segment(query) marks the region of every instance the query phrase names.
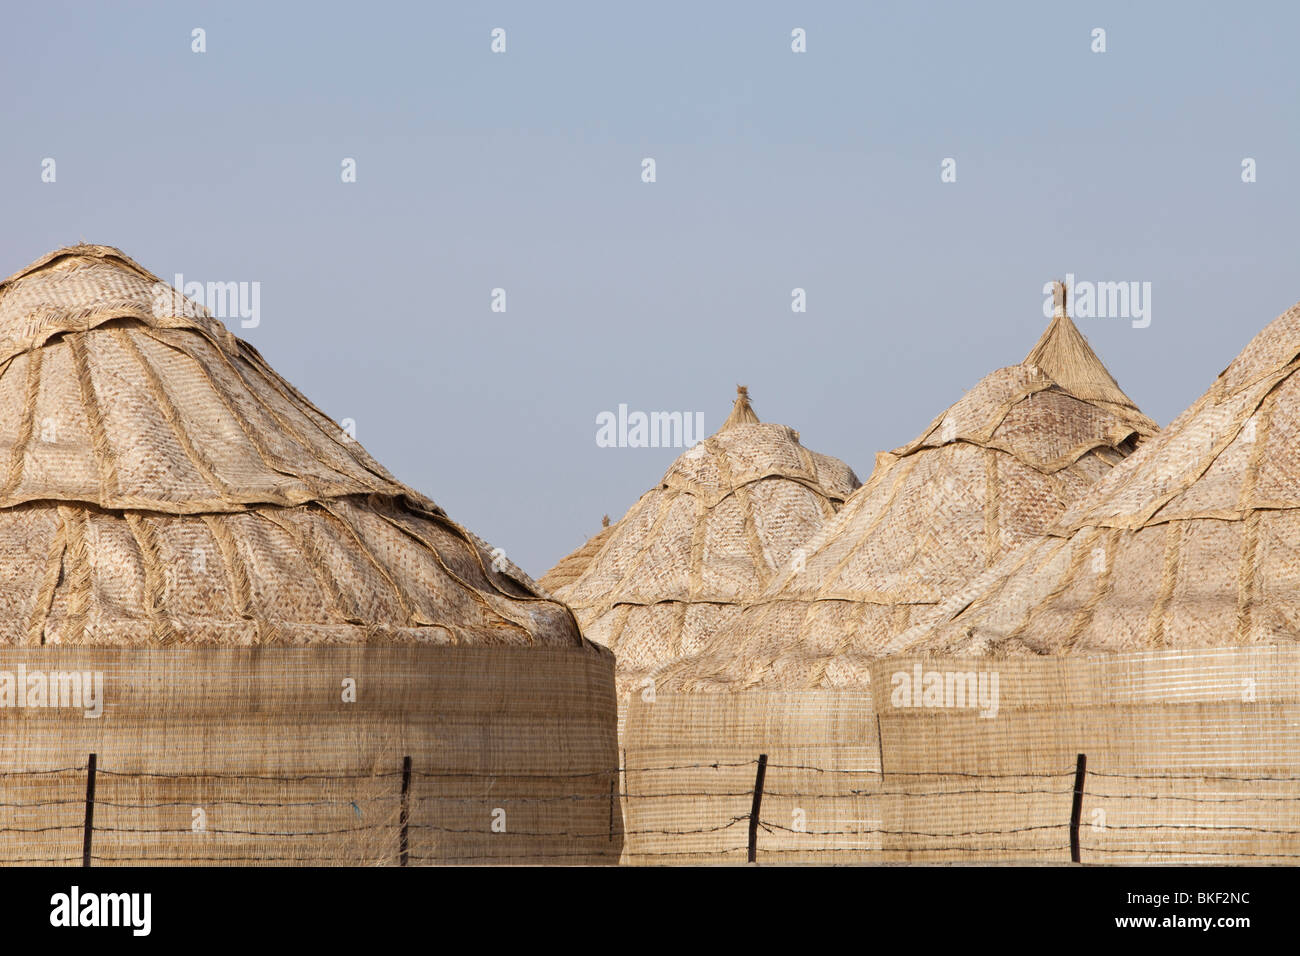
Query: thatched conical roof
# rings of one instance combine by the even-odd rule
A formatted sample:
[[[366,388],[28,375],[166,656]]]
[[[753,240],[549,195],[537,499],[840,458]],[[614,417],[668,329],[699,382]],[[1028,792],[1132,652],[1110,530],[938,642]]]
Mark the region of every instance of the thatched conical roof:
[[[1065,285],[1057,281],[1054,285],[1056,305],[1050,324],[1022,364],[1037,368],[1077,398],[1110,409],[1123,419],[1135,419],[1153,432],[1156,425],[1141,413],[1136,405],[1123,391],[1082,334],[1068,316],[1065,307]]]
[[[933,620],[899,638],[900,649],[967,654],[1075,654],[1150,649],[1285,643],[1300,640],[1300,451],[1300,313],[1299,304],[1272,322],[1247,346],[1204,395],[1155,438],[1066,511],[1053,527],[948,601]]]
[[[267,365],[257,351],[116,248],[82,244],[53,252],[0,284],[0,642],[86,644],[405,642],[582,646],[574,620],[563,605],[543,599],[523,573],[486,553],[483,545],[427,499],[397,481],[354,441]]]
[[[613,532],[608,515],[602,518],[602,530],[593,536],[581,547],[563,558],[539,580],[544,589],[552,592],[576,581]],[[738,424],[758,424],[760,421],[749,400],[747,386],[740,385],[731,411],[721,427],[725,429]]]
[[[748,387],[741,385],[737,385],[737,396],[733,403],[733,407],[723,424],[722,430],[735,425],[759,424],[760,421],[749,400]]]
[[[867,666],[889,642],[951,593],[1018,545],[1041,533],[1067,506],[1129,454],[1137,440],[1157,430],[1117,389],[1098,386],[1113,381],[1068,317],[1058,313],[1025,363],[990,373],[908,445],[881,455],[871,476],[795,562],[699,653],[655,674],[656,686],[682,690],[737,690],[760,686],[794,689],[862,684],[868,680]],[[1070,388],[1045,373],[1046,366],[1071,379]],[[1080,397],[1075,387],[1105,400]]]
[[[653,668],[702,646],[715,632],[735,618],[742,603],[757,595],[790,559],[793,551],[816,533],[860,482],[844,462],[803,448],[796,432],[786,426],[759,422],[742,386],[730,416],[717,433],[680,455],[657,484],[619,520],[559,564],[543,581],[570,580],[555,587],[554,594],[574,608],[585,636],[616,651],[617,683],[622,696]]]
[[[607,516],[601,531],[591,537],[584,545],[563,558],[537,582],[550,593],[574,582],[580,577],[595,556],[599,553],[605,542],[614,532],[614,525],[609,524]]]

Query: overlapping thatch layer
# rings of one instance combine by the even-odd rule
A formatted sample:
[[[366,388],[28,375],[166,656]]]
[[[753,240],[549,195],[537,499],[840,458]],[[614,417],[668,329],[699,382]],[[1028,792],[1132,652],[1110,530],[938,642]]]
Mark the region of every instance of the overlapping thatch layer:
[[[346,678],[309,653],[312,646],[398,644],[447,652],[411,656],[410,667],[440,667],[465,648],[553,649],[569,655],[592,700],[608,696],[597,675],[613,668],[608,653],[583,640],[571,613],[424,497],[398,482],[339,427],[273,371],[252,347],[115,248],[83,245],[55,251],[0,284],[0,645],[157,648],[285,645],[301,649],[302,677],[331,698]],[[460,760],[492,744],[456,713],[544,709],[550,701],[545,680],[505,687],[484,656],[455,682],[461,698],[422,715],[448,732],[435,750],[411,755],[417,765]],[[568,732],[500,745],[504,777],[521,743],[553,758],[558,769],[603,772],[615,766],[613,709],[595,723],[585,705]],[[104,742],[106,758],[141,764],[130,731]],[[285,756],[290,769],[308,759],[326,769],[344,758],[324,745]],[[274,762],[275,756],[250,751],[248,761]],[[148,757],[164,765],[170,754],[150,750]],[[355,691],[384,695],[383,684]],[[152,667],[141,657],[139,681]],[[206,740],[202,722],[189,729]],[[520,678],[527,668],[502,667]]]
[[[1293,796],[1300,779],[1300,747],[1294,730],[1300,703],[1300,591],[1294,543],[1300,535],[1300,375],[1300,310],[1297,305],[1264,329],[1185,413],[1067,510],[1056,524],[952,597],[930,620],[900,636],[895,644],[909,656],[889,666],[1000,675],[1001,699],[997,718],[983,721],[966,709],[897,707],[880,700],[885,746],[899,745],[894,769],[909,772],[970,764],[970,753],[1012,775],[1005,787],[1027,792],[1014,802],[991,791],[976,798],[988,827],[1005,830],[1063,816],[1045,784],[1024,786],[1034,775],[1054,771],[1063,782],[1074,754],[1087,755],[1087,825],[1081,834],[1085,861],[1293,863],[1300,858],[1300,821]],[[957,855],[913,835],[905,820],[895,845],[910,859],[954,859]],[[926,828],[942,830],[960,824],[955,803],[933,808]],[[1011,855],[1026,857],[1024,832],[1000,840]],[[877,674],[877,692],[888,695],[883,674]]]
[[[1017,546],[1043,532],[1064,509],[1157,428],[1120,391],[1067,316],[1059,312],[1025,362],[988,375],[909,444],[880,457],[869,480],[732,625],[692,656],[654,675],[659,688],[688,690],[867,686],[869,664],[894,638],[963,584]]]
[[[729,417],[717,433],[680,455],[661,480],[619,520],[558,565],[542,582],[559,582],[553,592],[573,608],[587,637],[616,651],[617,683],[621,699],[634,690],[655,667],[700,649],[718,631],[735,620],[744,604],[760,593],[790,561],[794,551],[816,534],[860,483],[850,468],[840,461],[802,447],[796,432],[785,426],[759,422],[742,387]]]
[[[803,829],[782,820],[766,841],[787,859],[870,858],[880,851],[882,749],[862,733],[876,726],[870,667],[908,626],[1016,546],[1042,532],[1070,504],[1157,429],[1122,392],[1061,308],[1024,363],[992,372],[906,446],[879,457],[871,478],[766,589],[699,650],[655,671],[653,699],[634,699],[628,713],[624,745],[629,790],[645,797],[628,801],[629,860],[651,860],[670,853],[685,859],[735,858],[734,833],[708,831],[708,824],[743,812],[744,762],[768,753],[774,790],[808,797],[801,805],[787,808]],[[717,772],[697,771],[716,783],[717,798],[701,795],[708,788],[703,778],[685,800],[672,798],[663,773],[635,773],[636,768],[737,766],[724,781]]]
[[[1266,327],[1219,377],[1211,388],[1158,436],[1067,510],[1046,533],[950,600],[936,619],[899,639],[897,648],[915,652],[971,655],[1072,654],[1152,649],[1292,643],[1300,639],[1300,581],[1294,543],[1300,536],[1300,442],[1300,309],[1297,305]]]
[[[55,252],[0,284],[0,539],[10,542],[0,558],[8,614],[0,615],[0,640],[12,643],[407,642],[582,646],[571,616],[563,606],[541,598],[517,569],[496,571],[477,543],[428,499],[399,483],[339,427],[268,367],[257,351],[180,297],[160,293],[161,281],[113,248],[85,245]]]
[[[553,592],[574,582],[581,576],[595,555],[599,553],[605,542],[615,531],[607,515],[602,518],[602,530],[593,536],[581,547],[560,560],[538,583],[549,592]]]

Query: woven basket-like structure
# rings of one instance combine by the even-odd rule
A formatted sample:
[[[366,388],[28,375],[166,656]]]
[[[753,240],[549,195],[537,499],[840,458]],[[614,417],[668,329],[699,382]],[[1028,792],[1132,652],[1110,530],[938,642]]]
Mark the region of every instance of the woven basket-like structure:
[[[759,594],[788,562],[797,548],[816,534],[860,483],[850,468],[839,460],[810,451],[800,444],[797,433],[786,426],[759,422],[742,387],[729,417],[717,433],[679,456],[660,481],[621,518],[555,567],[542,581],[574,609],[586,637],[615,651],[617,658],[616,683],[622,700],[657,666],[700,649],[717,632],[735,620],[743,604]]]
[[[768,754],[772,799],[763,842],[772,859],[817,861],[882,860],[888,823],[879,774],[889,755],[880,744],[870,667],[908,625],[1013,548],[1043,531],[1067,506],[1157,429],[1125,396],[1061,308],[1023,364],[992,372],[906,446],[880,456],[871,477],[774,581],[702,649],[654,671],[655,697],[631,700],[623,742],[629,783],[627,859],[637,862],[735,860],[744,856],[731,820],[743,815],[757,755]],[[677,775],[657,770],[670,765],[692,768]]]
[[[948,601],[936,619],[899,638],[897,647],[911,652],[974,655],[1071,654],[1135,650],[1290,643],[1297,641],[1300,597],[1294,542],[1300,537],[1300,374],[1300,305],[1273,321],[1247,346],[1204,395],[1152,441],[1067,510],[1046,533]]]
[[[869,480],[766,589],[700,651],[654,675],[660,689],[737,690],[764,685],[786,689],[868,686],[868,664],[898,635],[947,596],[1017,546],[1043,532],[1064,509],[1157,428],[1121,392],[1064,312],[1057,315],[1024,363],[992,372],[906,446],[881,456]]]
[[[895,819],[893,845],[911,860],[956,859],[964,855],[917,833],[968,829],[978,813],[983,831],[1006,831],[984,857],[1039,858],[1063,840],[1064,801],[1050,793],[1068,781],[1075,754],[1087,755],[1085,811],[1081,855],[1084,861],[1290,863],[1300,860],[1300,817],[1293,797],[1300,782],[1300,746],[1294,729],[1300,701],[1300,591],[1294,543],[1300,535],[1300,471],[1296,437],[1300,419],[1300,311],[1297,305],[1262,330],[1195,404],[1069,508],[1052,527],[946,601],[934,616],[894,642],[909,656],[880,666],[876,686],[888,769],[917,774],[981,763],[1007,776],[963,802],[931,803],[923,827],[917,812]],[[998,673],[1002,696],[996,719],[981,719],[969,708],[895,707],[886,672],[912,669]]]
[[[572,618],[561,605],[541,599],[518,569],[495,570],[477,542],[427,499],[396,481],[340,428],[269,368],[258,353],[116,249],[84,245],[52,253],[0,285],[0,537],[0,640],[15,644],[346,643],[398,642],[582,646]]]
[[[603,547],[605,542],[615,531],[615,527],[609,523],[608,516],[605,516],[602,530],[593,536],[581,547],[563,558],[539,580],[539,584],[550,593],[576,582],[593,558]]]
[[[535,830],[601,832],[596,859],[610,855],[608,789],[616,765],[611,655],[581,638],[572,613],[422,495],[401,484],[224,326],[115,248],[83,245],[55,251],[0,284],[0,644],[23,649],[13,660],[37,670],[43,648],[63,667],[74,667],[82,649],[92,671],[107,647],[136,652],[109,660],[108,720],[93,726],[103,764],[137,772],[236,773],[245,766],[294,776],[383,764],[390,771],[410,755],[419,774],[473,768],[470,777],[450,779],[442,797],[484,793],[484,780],[499,780],[492,800],[519,799],[581,779],[599,800],[586,809],[569,793]],[[75,758],[60,749],[77,736],[42,711],[43,722],[23,719],[0,698],[0,722],[12,717],[25,742],[3,761],[11,776]],[[429,801],[412,818],[442,835],[427,847],[426,858],[456,858],[459,827],[438,828],[449,805]],[[362,862],[300,819],[297,852],[307,862]],[[540,836],[531,843],[507,838],[471,855],[526,859],[572,840]],[[241,674],[255,685],[270,660],[292,686],[249,705],[235,690]],[[185,686],[171,713],[156,713],[141,689],[164,680]],[[410,651],[380,665],[327,645],[403,645]],[[238,833],[276,831],[252,808]],[[343,681],[354,680],[359,707],[338,709]],[[488,833],[488,811],[474,812],[470,841]],[[370,753],[361,741],[382,739],[394,752]],[[235,666],[213,652],[243,648]],[[420,676],[429,669],[446,675],[431,683]],[[181,736],[163,740],[158,721]],[[16,667],[0,649],[0,671]],[[545,650],[535,669],[525,655]]]

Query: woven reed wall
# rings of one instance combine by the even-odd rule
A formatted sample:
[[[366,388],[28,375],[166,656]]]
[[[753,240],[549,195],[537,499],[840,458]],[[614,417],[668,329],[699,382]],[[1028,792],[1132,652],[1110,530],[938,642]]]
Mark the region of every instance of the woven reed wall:
[[[408,796],[410,862],[615,863],[622,847],[621,819],[616,804],[617,759],[612,655],[581,650],[450,647],[364,647],[113,649],[44,647],[0,649],[0,673],[27,669],[104,672],[104,716],[88,719],[80,709],[0,707],[0,862],[81,862],[88,754],[98,754],[92,863],[393,864],[398,861],[403,757],[413,759]],[[356,679],[357,703],[342,702],[344,678]],[[195,807],[207,814],[203,833],[193,831]],[[496,810],[504,811],[504,832],[491,831]]]
[[[756,755],[769,754],[766,791],[789,795],[763,799],[757,859],[769,862],[1067,862],[1077,754],[1087,755],[1080,832],[1081,860],[1086,863],[1295,863],[1300,850],[1300,647],[1257,647],[1145,652],[1086,659],[1058,658],[973,659],[893,658],[873,667],[871,695],[830,692],[660,695],[652,705],[635,700],[629,712],[625,759],[628,768],[752,762],[742,767],[643,774],[627,773],[627,862],[742,862]],[[986,719],[971,709],[894,707],[892,676],[920,664],[925,672],[997,672],[998,714]],[[672,836],[657,831],[698,831],[724,824],[736,814],[746,818],[720,832]],[[805,833],[790,832],[794,805],[806,809]],[[707,799],[696,793],[709,787],[737,795]],[[783,772],[785,764],[818,768]]]
[[[879,783],[879,756],[875,714],[868,691],[849,691],[658,694],[652,704],[633,694],[625,728],[625,799],[627,839],[624,863],[639,864],[745,862],[757,754],[768,753],[762,819],[769,822],[761,837],[764,860],[784,862],[823,862],[860,859],[880,838],[869,832],[857,839],[823,835],[828,831],[880,829],[862,824],[873,819],[869,791]]]
[[[1083,862],[1285,862],[1300,857],[1300,803],[1295,800],[1300,773],[1300,648],[1276,646],[1144,652],[1086,659],[898,659],[880,663],[873,672],[873,691],[878,698],[886,774],[934,771],[1007,775],[981,785],[1001,792],[959,800],[900,804],[907,812],[891,830],[957,832],[1044,828],[980,836],[981,859],[1036,858],[1068,859],[1068,829],[1076,754],[1088,756],[1080,842]],[[892,707],[891,675],[920,663],[929,671],[993,670],[999,674],[999,707],[997,717],[985,720],[971,711]],[[888,839],[911,860],[953,859],[973,854],[936,849],[937,839],[903,836]]]

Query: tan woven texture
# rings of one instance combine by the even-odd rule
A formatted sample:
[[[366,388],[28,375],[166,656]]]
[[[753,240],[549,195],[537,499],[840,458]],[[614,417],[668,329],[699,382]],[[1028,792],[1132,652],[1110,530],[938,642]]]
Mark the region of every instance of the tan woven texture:
[[[623,862],[634,865],[744,863],[747,857],[747,830],[759,754],[767,754],[758,859],[766,863],[812,863],[881,862],[883,818],[877,721],[869,688],[799,691],[760,688],[734,694],[658,693],[653,700],[635,693],[628,703],[624,735],[626,837]]]
[[[745,822],[758,754],[767,754],[768,794],[764,799],[759,858],[771,862],[874,862],[930,859],[921,850],[937,844],[954,848],[942,861],[1035,858],[1038,848],[995,836],[913,838],[909,833],[982,833],[998,826],[969,825],[955,831],[926,823],[953,823],[977,792],[988,803],[999,784],[957,777],[887,778],[892,753],[882,743],[871,667],[913,620],[1010,551],[1042,531],[1071,503],[1157,429],[1119,389],[1068,317],[1060,309],[1024,363],[991,373],[905,447],[880,455],[871,477],[776,579],[700,652],[668,664],[654,673],[655,694],[632,697],[623,742],[627,780],[625,861],[640,863],[727,862],[746,858]]]
[[[115,248],[80,245],[55,252],[0,284],[0,718],[9,738],[0,779],[5,861],[57,861],[78,857],[89,753],[100,760],[93,863],[391,863],[399,861],[401,808],[406,807],[409,862],[614,862],[621,848],[612,654],[582,639],[571,612],[423,496],[396,481],[338,426],[268,367],[256,351]],[[103,673],[103,716],[88,719],[80,709],[15,703],[13,688],[25,686],[23,671]],[[187,822],[197,808],[209,823],[199,831]]]
[[[898,657],[875,660],[869,688],[799,690],[759,689],[727,694],[660,693],[652,702],[632,696],[624,741],[627,764],[627,863],[644,864],[744,862],[758,755],[768,757],[755,854],[764,863],[1064,863],[1070,861],[1072,806],[1079,755],[1086,757],[1079,836],[1080,862],[1098,864],[1193,863],[1294,865],[1300,858],[1300,742],[1293,730],[1300,710],[1300,646],[1256,646],[1070,657],[1025,656],[992,660]],[[959,677],[971,691],[992,676],[998,679],[987,706],[951,691]],[[900,699],[900,680],[919,673],[926,692]]]
[[[587,638],[613,649],[617,656],[617,685],[621,700],[655,667],[703,647],[712,635],[735,619],[743,603],[759,594],[789,560],[794,550],[816,533],[860,483],[850,468],[839,460],[809,451],[800,444],[798,434],[786,426],[759,422],[742,387],[730,416],[717,433],[680,455],[661,480],[619,520],[555,568],[542,582],[561,582],[553,592],[573,608]]]
[[[1072,506],[1047,532],[955,595],[930,621],[901,636],[897,644],[911,652],[974,655],[1069,654],[1148,649],[1295,643],[1300,610],[1295,542],[1300,536],[1300,375],[1300,309],[1297,305],[1263,329],[1199,400],[1159,435]]]
[[[593,536],[580,548],[566,556],[541,578],[538,583],[550,593],[577,581],[595,556],[600,552],[605,542],[615,532],[615,526],[606,523],[602,530]]]
[[[97,757],[91,865],[156,864],[235,865],[391,865],[399,862],[405,808],[408,863],[616,863],[623,840],[618,812],[613,667],[609,656],[542,647],[312,645],[291,647],[0,647],[0,674],[102,674],[102,715],[88,718],[81,707],[26,707],[0,710],[7,745],[0,754],[0,863],[82,863],[89,754]],[[355,700],[341,694],[343,680],[355,681]]]
[[[1300,741],[1294,731],[1300,707],[1300,648],[1290,645],[1129,652],[1093,657],[1020,657],[997,660],[905,657],[876,662],[872,692],[880,718],[884,777],[871,785],[890,795],[879,803],[884,821],[879,858],[908,862],[1069,861],[1069,825],[1079,754],[1086,756],[1079,840],[1082,863],[1121,864],[1170,863],[1296,864],[1300,857]],[[921,669],[931,674],[997,674],[997,714],[985,717],[972,705],[957,706],[940,691],[930,700],[901,705],[896,692],[901,678]]]
[[[880,457],[870,478],[757,598],[751,599],[730,624],[693,655],[668,665],[653,676],[659,689],[736,691],[759,686],[786,689],[867,686],[869,664],[897,636],[951,593],[1019,545],[1042,533],[1067,507],[1157,428],[1124,396],[1063,310],[1057,314],[1024,363],[990,373],[908,445]]]
[[[268,367],[257,351],[115,248],[80,245],[54,252],[0,284],[0,641],[16,644],[341,643],[404,642],[582,647],[583,643],[568,609],[542,597],[525,574],[485,553],[484,546],[426,498],[398,482],[338,426]]]

